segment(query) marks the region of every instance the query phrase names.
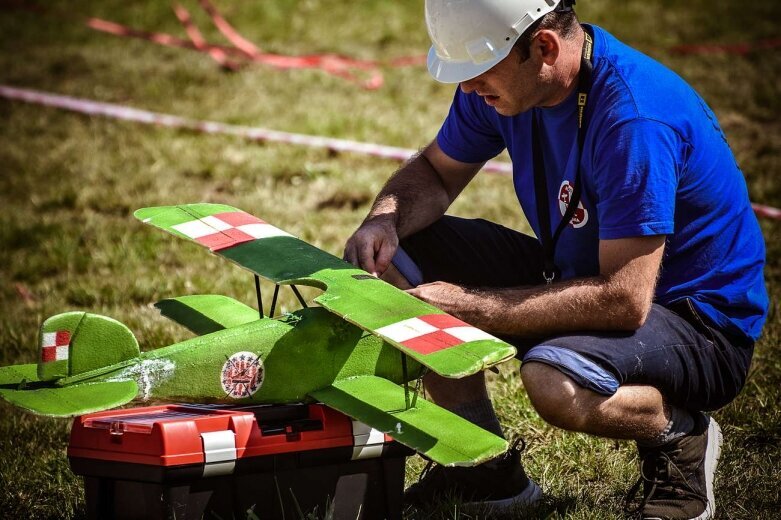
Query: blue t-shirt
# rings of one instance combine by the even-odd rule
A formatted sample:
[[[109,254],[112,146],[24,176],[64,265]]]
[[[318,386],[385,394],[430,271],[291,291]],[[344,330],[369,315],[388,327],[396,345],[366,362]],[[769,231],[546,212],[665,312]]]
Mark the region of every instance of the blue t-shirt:
[[[555,261],[565,279],[599,275],[598,240],[655,235],[668,235],[655,301],[665,306],[686,297],[720,329],[756,340],[767,315],[768,299],[763,278],[765,251],[762,234],[750,204],[745,181],[713,112],[693,89],[671,70],[624,44],[594,25],[593,83],[586,110],[587,132],[581,159],[582,198],[573,220],[563,231],[556,247]],[[534,112],[539,119],[553,229],[559,224],[568,203],[577,164],[576,93],[554,108],[536,108],[512,117],[501,116],[475,93],[467,94],[457,90],[448,116],[436,139],[444,153],[461,162],[478,163],[492,158],[506,148],[512,160],[515,191],[532,229],[540,236],[531,155],[531,119]]]

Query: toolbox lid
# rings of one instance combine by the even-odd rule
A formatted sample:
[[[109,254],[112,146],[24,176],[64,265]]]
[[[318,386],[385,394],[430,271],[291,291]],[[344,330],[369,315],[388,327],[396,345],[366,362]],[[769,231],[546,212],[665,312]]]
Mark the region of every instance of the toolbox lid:
[[[352,459],[381,457],[383,445],[393,440],[383,433],[323,405],[262,405],[235,407],[216,405],[189,405],[167,405],[100,412],[79,417],[74,420],[68,451],[68,458],[92,459],[162,466],[204,464],[204,476],[231,473],[237,459],[339,447],[352,447]]]

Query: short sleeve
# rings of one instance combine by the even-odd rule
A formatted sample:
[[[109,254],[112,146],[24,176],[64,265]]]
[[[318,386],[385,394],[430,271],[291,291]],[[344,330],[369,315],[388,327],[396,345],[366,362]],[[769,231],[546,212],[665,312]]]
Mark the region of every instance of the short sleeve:
[[[447,155],[456,160],[467,163],[479,163],[491,159],[503,151],[505,147],[504,141],[498,129],[498,124],[496,120],[498,116],[492,108],[487,106],[477,94],[465,94],[457,87],[449,113],[442,126],[437,136],[437,142],[440,147]],[[494,114],[489,113],[486,109],[490,110]]]
[[[593,173],[599,219],[599,239],[614,239],[655,235],[668,235],[673,233],[676,195],[686,148],[678,133],[663,123],[645,119],[633,119],[612,129],[596,147],[593,164]]]

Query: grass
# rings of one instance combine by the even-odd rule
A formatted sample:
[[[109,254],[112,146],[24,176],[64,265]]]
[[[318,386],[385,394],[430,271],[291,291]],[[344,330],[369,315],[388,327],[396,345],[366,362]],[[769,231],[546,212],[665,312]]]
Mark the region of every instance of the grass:
[[[149,303],[175,295],[222,292],[252,305],[255,291],[250,276],[236,267],[140,225],[130,217],[134,208],[187,201],[222,202],[244,208],[337,255],[395,165],[383,160],[282,145],[259,145],[228,137],[199,135],[84,116],[0,100],[0,365],[35,361],[37,328],[45,317],[65,310],[88,309],[126,322],[146,349],[183,339],[187,334],[159,317]],[[433,137],[449,105],[453,88],[435,83],[420,66],[385,70],[385,87],[372,92],[318,71],[279,71],[259,65],[224,74],[205,55],[97,33],[81,26],[77,19],[16,10],[0,16],[0,83],[96,99],[185,116],[409,147],[420,147]],[[744,1],[586,1],[579,11],[583,20],[593,21],[672,67],[700,91],[716,112],[743,169],[753,201],[781,207],[781,81],[781,49],[741,55],[684,56],[668,52],[671,46],[684,43],[756,41],[776,36],[780,5],[772,1],[746,7]],[[527,439],[526,469],[544,487],[548,498],[536,517],[619,518],[623,494],[636,477],[636,459],[631,445],[558,431],[544,424],[531,408],[513,364],[490,378],[496,408],[509,434]],[[419,1],[345,3],[334,0],[218,3],[225,16],[266,51],[292,54],[335,52],[371,60],[425,53],[428,45]],[[740,398],[716,414],[727,440],[717,485],[721,518],[778,518],[781,471],[781,321],[775,306],[757,349],[750,378]],[[0,402],[0,518],[82,518],[85,514],[82,484],[68,469],[65,453],[70,422],[30,416]],[[54,12],[96,16],[146,29],[182,34],[167,2],[50,1]],[[454,214],[485,217],[521,230],[528,230],[507,178],[481,174],[450,210]],[[768,247],[767,283],[774,303],[781,292],[781,221],[761,222]],[[209,39],[220,41],[193,0],[185,2]],[[442,504],[430,517],[462,516],[458,504]],[[419,459],[410,460],[410,479],[422,465]],[[286,295],[282,308],[294,308],[294,300]]]

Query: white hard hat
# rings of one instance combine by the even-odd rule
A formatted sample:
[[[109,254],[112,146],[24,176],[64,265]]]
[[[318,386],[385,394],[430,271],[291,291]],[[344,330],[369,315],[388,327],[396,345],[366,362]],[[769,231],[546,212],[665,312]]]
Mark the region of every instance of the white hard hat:
[[[428,70],[435,79],[444,83],[456,83],[469,80],[488,70],[508,55],[519,36],[537,20],[555,9],[560,0],[425,0],[425,18],[428,32],[433,44],[429,52],[427,62]]]

